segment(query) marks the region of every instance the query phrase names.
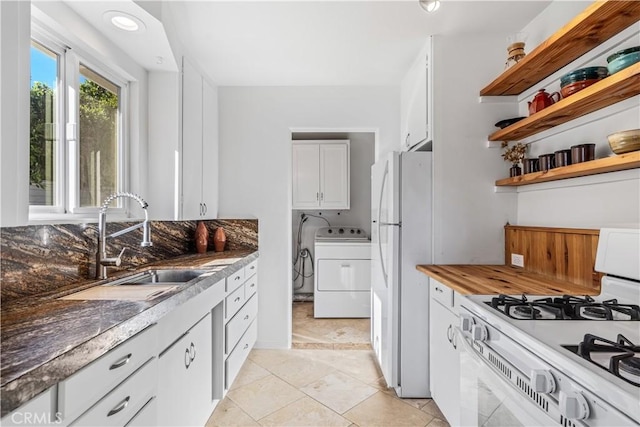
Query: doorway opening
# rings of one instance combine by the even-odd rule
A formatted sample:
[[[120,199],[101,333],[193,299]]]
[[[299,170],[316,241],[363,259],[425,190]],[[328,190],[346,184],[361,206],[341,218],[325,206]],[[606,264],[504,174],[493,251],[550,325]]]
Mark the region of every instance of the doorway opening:
[[[371,302],[370,261],[371,207],[371,167],[375,160],[376,131],[292,131],[293,185],[292,228],[292,348],[357,349],[370,349],[370,306]]]

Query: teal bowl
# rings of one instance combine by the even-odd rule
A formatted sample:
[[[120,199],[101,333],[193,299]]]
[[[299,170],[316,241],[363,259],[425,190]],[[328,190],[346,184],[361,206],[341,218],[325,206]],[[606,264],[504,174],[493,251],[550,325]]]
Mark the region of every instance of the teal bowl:
[[[640,61],[640,51],[637,51],[629,53],[617,57],[608,63],[607,67],[610,75],[611,75],[624,69]]]
[[[576,70],[573,71],[562,76],[560,80],[561,84],[561,88],[570,84],[582,81],[589,80],[598,80],[607,77],[608,71],[607,67],[597,66],[592,67],[588,67]]]
[[[621,50],[607,57],[607,63],[609,63],[621,56],[626,55],[633,52],[639,52],[640,50],[640,46],[635,46],[637,47],[633,47]]]

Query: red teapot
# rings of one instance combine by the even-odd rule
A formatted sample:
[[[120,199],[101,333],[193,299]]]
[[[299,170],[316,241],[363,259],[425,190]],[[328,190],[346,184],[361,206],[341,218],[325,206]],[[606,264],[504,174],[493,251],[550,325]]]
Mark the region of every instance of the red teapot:
[[[542,110],[547,107],[560,100],[561,96],[558,92],[554,92],[551,94],[546,93],[545,89],[540,89],[534,97],[532,101],[528,102],[529,114],[531,115],[537,112]],[[554,101],[554,96],[558,97]]]

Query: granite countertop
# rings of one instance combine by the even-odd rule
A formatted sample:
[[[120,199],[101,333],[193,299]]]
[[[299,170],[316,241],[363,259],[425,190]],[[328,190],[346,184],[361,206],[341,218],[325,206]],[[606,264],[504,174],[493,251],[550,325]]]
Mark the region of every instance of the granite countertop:
[[[561,281],[539,274],[526,271],[520,268],[503,265],[416,265],[417,269],[427,275],[439,281],[462,295],[485,295],[506,294],[517,295],[521,294],[536,295],[599,295],[601,289],[592,287]]]
[[[120,273],[106,280],[88,283],[51,294],[13,301],[2,305],[0,329],[1,338],[0,369],[1,417],[5,415],[45,390],[68,377],[129,338],[151,325],[179,305],[258,258],[258,252],[253,250],[237,250],[199,255],[186,255],[147,265],[136,270],[140,272],[155,268],[187,268],[225,266],[222,270],[149,301],[95,300],[60,300],[59,297],[133,273]]]

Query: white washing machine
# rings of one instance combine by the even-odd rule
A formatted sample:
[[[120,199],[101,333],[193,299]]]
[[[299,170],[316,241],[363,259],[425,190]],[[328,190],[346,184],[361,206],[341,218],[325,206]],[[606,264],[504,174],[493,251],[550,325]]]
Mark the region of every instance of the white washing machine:
[[[324,227],[317,230],[315,237],[314,300],[314,318],[369,318],[371,313],[370,246],[370,241],[363,229],[347,227]]]

